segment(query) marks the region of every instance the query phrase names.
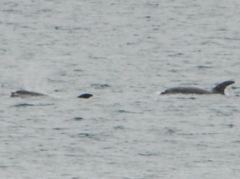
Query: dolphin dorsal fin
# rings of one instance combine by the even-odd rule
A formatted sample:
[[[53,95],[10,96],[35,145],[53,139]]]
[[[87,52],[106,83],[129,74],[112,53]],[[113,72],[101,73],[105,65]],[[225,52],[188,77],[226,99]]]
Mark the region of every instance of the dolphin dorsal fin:
[[[213,89],[212,91],[215,93],[225,94],[224,93],[224,91],[226,87],[234,83],[234,81],[228,80],[230,81],[225,81],[221,83],[216,85]]]

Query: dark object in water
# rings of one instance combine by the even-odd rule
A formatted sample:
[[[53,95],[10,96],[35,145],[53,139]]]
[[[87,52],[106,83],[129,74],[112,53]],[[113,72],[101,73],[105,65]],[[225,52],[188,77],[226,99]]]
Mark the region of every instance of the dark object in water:
[[[92,97],[94,95],[87,93],[86,93],[79,95],[78,98],[85,98],[86,99]]]
[[[35,105],[33,104],[25,103],[21,103],[19,104],[13,105],[13,107],[31,107]]]
[[[24,90],[19,90],[11,93],[11,97],[34,97],[41,96],[45,96],[45,95],[40,93]]]
[[[83,120],[83,118],[81,117],[74,117],[74,120],[79,121]]]
[[[162,94],[176,94],[180,93],[185,94],[224,94],[222,95],[226,94],[224,92],[226,87],[234,83],[234,81],[225,81],[217,85],[210,91],[198,88],[192,87],[180,87],[170,88],[161,93]]]

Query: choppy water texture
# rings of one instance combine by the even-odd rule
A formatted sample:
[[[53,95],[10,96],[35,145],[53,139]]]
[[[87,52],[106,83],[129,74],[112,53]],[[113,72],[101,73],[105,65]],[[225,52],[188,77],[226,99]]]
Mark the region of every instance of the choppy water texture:
[[[240,43],[240,1],[214,0],[203,1],[199,0],[134,0],[128,1],[112,0],[0,0],[0,63],[0,94],[1,98],[0,111],[0,177],[6,179],[133,179],[216,179],[238,179],[240,175],[240,125],[239,121],[240,107],[239,89]],[[237,80],[233,88],[229,88],[227,96],[218,95],[186,96],[182,95],[160,96],[159,93],[166,88],[181,85],[197,86],[208,89],[225,80]],[[47,97],[31,98],[10,98],[10,92],[21,89],[25,89],[47,94]],[[91,99],[78,99],[78,95],[85,92],[95,94]]]

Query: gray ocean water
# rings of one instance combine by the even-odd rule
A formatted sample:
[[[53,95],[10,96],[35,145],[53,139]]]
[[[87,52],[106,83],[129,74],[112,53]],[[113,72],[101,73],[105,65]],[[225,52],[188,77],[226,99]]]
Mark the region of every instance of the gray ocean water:
[[[240,66],[240,1],[236,0],[178,0],[59,0],[0,0],[0,7],[0,126],[0,179],[7,179],[204,179],[238,179],[240,175],[240,90],[239,86]],[[197,86],[210,90],[215,84],[226,80],[236,80],[235,84],[227,89],[227,95],[172,95],[162,96],[158,94],[169,87],[180,86]],[[35,98],[10,98],[10,93],[20,89],[31,90],[47,94],[47,97]],[[95,95],[89,99],[75,98],[85,91]]]

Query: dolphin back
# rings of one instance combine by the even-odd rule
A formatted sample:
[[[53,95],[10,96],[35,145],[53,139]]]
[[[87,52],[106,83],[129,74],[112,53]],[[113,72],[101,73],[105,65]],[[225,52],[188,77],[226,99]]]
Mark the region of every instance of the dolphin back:
[[[213,94],[214,93],[226,94],[224,92],[226,87],[234,83],[234,81],[230,80],[229,81],[225,81],[221,83],[216,85],[212,90]]]
[[[19,90],[11,93],[11,97],[30,97],[33,96],[31,97],[36,96],[43,96],[45,95],[37,92],[36,92],[24,90]]]
[[[161,93],[162,94],[175,94],[179,93],[184,94],[209,94],[212,92],[203,89],[192,87],[173,87],[175,88],[170,88]]]

